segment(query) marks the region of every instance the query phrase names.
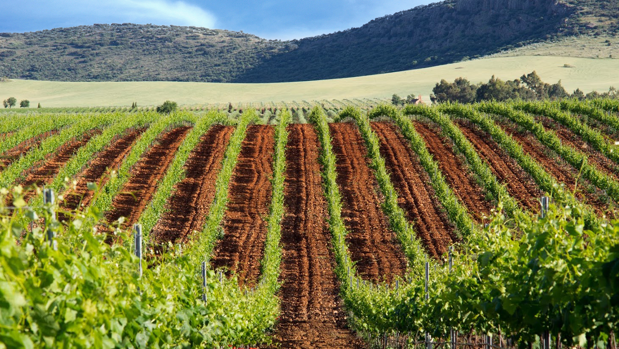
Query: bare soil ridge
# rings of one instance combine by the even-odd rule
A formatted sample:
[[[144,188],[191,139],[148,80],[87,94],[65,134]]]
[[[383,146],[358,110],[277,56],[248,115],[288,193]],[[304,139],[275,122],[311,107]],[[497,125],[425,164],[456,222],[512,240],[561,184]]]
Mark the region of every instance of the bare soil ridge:
[[[464,204],[473,218],[479,223],[482,222],[484,216],[488,217],[493,206],[491,202],[485,198],[484,191],[476,181],[464,160],[458,157],[455,152],[452,145],[445,137],[441,135],[440,131],[428,124],[420,122],[415,122],[414,126],[417,131],[424,139],[427,148],[437,162],[441,171],[450,187],[456,195]]]
[[[27,189],[36,186],[42,186],[51,182],[59,172],[62,167],[73,157],[82,146],[86,145],[91,138],[101,133],[101,130],[96,129],[86,132],[80,139],[72,139],[59,148],[51,157],[44,161],[42,165],[27,175],[26,179],[21,182],[20,184]],[[29,199],[36,193],[30,189],[24,196],[25,201]]]
[[[448,246],[457,240],[454,229],[440,203],[435,197],[430,178],[419,161],[417,156],[408,145],[407,141],[392,123],[381,122],[379,123],[372,123],[372,127],[380,139],[380,152],[384,159],[392,181],[398,193],[399,205],[405,212],[409,221],[414,222],[414,227],[419,239],[423,242],[430,254],[438,258],[447,251]]]
[[[161,135],[157,142],[143,155],[141,160],[136,164],[129,179],[120,192],[114,199],[111,210],[105,214],[107,222],[115,222],[121,217],[126,217],[122,227],[128,227],[137,222],[141,214],[145,209],[157,188],[157,184],[165,174],[174,157],[177,150],[191,128],[187,126],[183,126],[171,130]]]
[[[533,179],[488,135],[477,127],[460,119],[457,123],[463,133],[473,145],[477,151],[480,157],[486,161],[499,182],[505,184],[510,195],[518,201],[522,207],[535,212],[540,210],[539,199],[543,194]]]
[[[318,138],[312,126],[307,124],[295,124],[288,127],[289,139],[286,151],[285,208],[286,212],[282,223],[282,239],[283,255],[280,278],[283,286],[280,291],[281,307],[281,316],[276,328],[275,340],[283,348],[362,348],[363,344],[347,327],[346,313],[339,297],[340,284],[333,270],[335,258],[331,249],[331,237],[326,221],[328,213],[322,186],[321,168],[318,160],[320,147]]]
[[[222,160],[230,138],[235,127],[213,125],[201,139],[200,142],[192,152],[184,166],[186,177],[175,186],[173,195],[169,199],[166,206],[168,210],[163,214],[153,229],[152,235],[157,244],[187,242],[193,231],[200,231],[208,215],[215,193],[215,186],[218,174],[222,166]]]
[[[364,142],[356,125],[352,123],[333,123],[329,125],[333,141],[333,149],[336,156],[337,181],[342,197],[342,217],[349,233],[346,238],[352,260],[357,263],[357,269],[362,277],[375,282],[384,279],[391,281],[394,277],[404,275],[407,267],[407,262],[401,246],[394,232],[390,230],[388,220],[381,207],[382,198],[379,193],[378,184],[373,172],[370,167]]]
[[[267,227],[266,221],[272,196],[272,187],[274,144],[274,127],[263,125],[250,125],[247,130],[247,134],[242,146],[230,185],[228,196],[229,199],[223,225],[224,237],[217,243],[211,265],[215,269],[225,267],[228,274],[236,273],[240,287],[247,284],[250,288],[256,282],[260,272],[260,262],[264,253],[263,249],[266,237]]]
[[[119,137],[103,150],[96,155],[93,160],[89,162],[88,167],[79,175],[76,186],[69,193],[65,195],[65,200],[59,205],[62,209],[70,211],[76,210],[80,205],[87,206],[90,202],[95,192],[88,189],[88,183],[96,183],[101,186],[108,180],[104,176],[108,169],[117,169],[121,164],[125,157],[130,151],[135,141],[145,130],[144,127],[139,129],[132,129],[126,132],[123,136]],[[61,220],[64,215],[60,215]]]

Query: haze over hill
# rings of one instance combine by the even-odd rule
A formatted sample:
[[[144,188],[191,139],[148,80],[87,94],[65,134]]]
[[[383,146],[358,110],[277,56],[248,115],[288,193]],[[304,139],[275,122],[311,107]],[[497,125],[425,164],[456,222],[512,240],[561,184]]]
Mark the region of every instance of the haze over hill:
[[[194,81],[217,82],[273,82],[315,80],[359,76],[434,66],[474,58],[539,42],[584,35],[615,37],[619,26],[619,3],[614,0],[447,0],[376,19],[361,27],[322,36],[290,41],[268,40],[244,33],[193,27],[122,24],[82,26],[25,33],[0,33],[0,76],[19,79],[70,81]]]

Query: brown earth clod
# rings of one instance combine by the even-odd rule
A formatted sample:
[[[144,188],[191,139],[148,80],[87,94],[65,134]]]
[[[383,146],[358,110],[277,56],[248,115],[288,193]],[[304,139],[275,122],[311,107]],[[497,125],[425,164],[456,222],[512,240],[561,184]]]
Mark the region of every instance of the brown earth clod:
[[[312,126],[307,124],[296,124],[288,126],[289,138],[286,152],[285,207],[285,214],[282,222],[281,243],[283,250],[280,279],[283,284],[280,291],[281,307],[281,315],[276,327],[274,337],[278,348],[364,348],[364,345],[347,326],[347,315],[339,296],[340,285],[334,271],[334,255],[331,249],[331,236],[326,220],[328,213],[326,201],[323,195],[321,168],[319,163],[320,149],[318,138]]]
[[[141,214],[146,208],[146,206],[156,191],[158,182],[162,179],[173,160],[176,152],[191,128],[187,126],[175,128],[161,135],[158,140],[142,157],[135,166],[132,171],[129,179],[120,192],[114,199],[112,205],[112,209],[106,213],[106,218],[107,222],[115,222],[121,217],[126,217],[122,227],[126,228],[137,222]]]
[[[402,248],[394,232],[390,229],[388,219],[381,207],[383,199],[379,193],[378,184],[373,171],[370,167],[364,142],[356,125],[352,123],[333,123],[329,125],[333,141],[333,148],[336,158],[337,181],[342,197],[342,217],[348,232],[346,238],[351,258],[356,263],[358,271],[363,278],[376,282],[384,279],[389,282],[398,276],[404,276],[407,266],[407,261]]]
[[[217,243],[211,263],[212,269],[225,268],[228,275],[234,273],[238,278],[239,285],[253,286],[257,280],[260,273],[260,262],[263,256],[267,229],[266,218],[269,212],[272,189],[271,181],[273,173],[274,135],[274,127],[265,125],[250,125],[247,130],[247,134],[242,146],[230,185],[228,196],[229,199],[223,225],[224,237]]]
[[[215,186],[229,140],[234,130],[234,127],[218,125],[213,125],[202,138],[200,142],[192,152],[184,166],[186,177],[175,186],[173,194],[166,204],[167,210],[158,221],[154,228],[151,236],[156,245],[181,242],[185,243],[190,239],[192,231],[200,231],[205,222],[215,195]]]

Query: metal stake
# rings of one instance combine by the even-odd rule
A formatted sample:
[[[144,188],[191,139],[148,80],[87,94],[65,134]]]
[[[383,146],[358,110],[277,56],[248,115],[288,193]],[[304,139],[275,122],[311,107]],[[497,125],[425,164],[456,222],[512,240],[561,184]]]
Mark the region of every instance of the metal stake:
[[[206,283],[206,262],[203,261],[201,264],[202,264],[202,278],[203,294],[202,299],[205,304],[207,303],[207,299],[206,288],[207,284]]]
[[[55,197],[53,189],[44,189],[43,194],[44,194],[43,199],[45,205],[53,205],[55,202]],[[55,232],[50,228],[48,228],[46,234],[47,232],[47,239],[51,247],[55,250],[57,250],[57,244],[55,240],[54,242]],[[55,211],[52,206],[51,211],[51,220],[53,223],[56,219],[56,215]]]
[[[541,207],[542,205],[541,212],[541,217],[544,218],[545,218],[549,209],[549,197],[545,196],[544,195],[541,199]]]
[[[135,249],[135,255],[138,257],[139,261],[139,276],[141,277],[143,272],[142,269],[142,228],[141,224],[136,224],[132,227],[135,233],[134,239]]]

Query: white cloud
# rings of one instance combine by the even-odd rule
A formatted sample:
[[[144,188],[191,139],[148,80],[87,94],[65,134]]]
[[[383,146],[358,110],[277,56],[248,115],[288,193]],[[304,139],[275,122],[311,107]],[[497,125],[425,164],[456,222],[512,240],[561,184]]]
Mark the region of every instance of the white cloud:
[[[100,2],[101,5],[106,4],[110,7],[120,12],[122,17],[129,18],[131,22],[150,22],[162,24],[189,25],[213,28],[216,21],[215,16],[200,7],[186,3],[182,1],[175,1],[157,0],[153,1],[135,0],[112,0]]]
[[[52,19],[73,25],[79,24],[106,23],[127,23],[169,25],[187,25],[214,28],[216,23],[216,17],[208,11],[198,6],[182,1],[158,0],[64,0],[56,2],[53,7],[42,6],[38,8],[39,15],[44,16],[46,21]]]

